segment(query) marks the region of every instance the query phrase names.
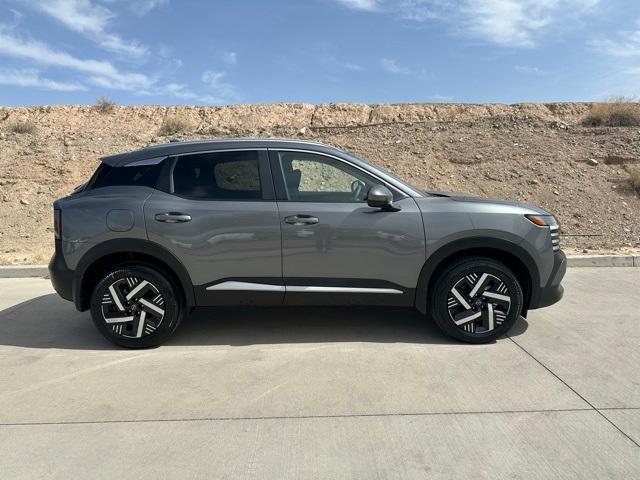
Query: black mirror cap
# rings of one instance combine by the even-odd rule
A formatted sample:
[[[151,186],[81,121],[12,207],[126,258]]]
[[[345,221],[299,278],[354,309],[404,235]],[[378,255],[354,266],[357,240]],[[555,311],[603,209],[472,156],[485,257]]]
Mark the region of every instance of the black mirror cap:
[[[393,206],[393,195],[391,191],[386,187],[381,185],[375,185],[369,189],[367,196],[367,202],[370,207],[380,208],[384,210],[396,210]]]

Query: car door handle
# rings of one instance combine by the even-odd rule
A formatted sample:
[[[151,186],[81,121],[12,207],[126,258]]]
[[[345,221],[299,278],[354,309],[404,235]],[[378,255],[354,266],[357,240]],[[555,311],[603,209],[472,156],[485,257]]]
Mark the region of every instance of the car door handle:
[[[319,223],[319,218],[309,215],[299,214],[300,215],[287,216],[284,220],[287,224],[296,225],[311,225]]]
[[[187,214],[175,212],[166,212],[164,213],[160,213],[155,215],[155,220],[160,222],[171,223],[182,223],[191,221],[191,216]]]

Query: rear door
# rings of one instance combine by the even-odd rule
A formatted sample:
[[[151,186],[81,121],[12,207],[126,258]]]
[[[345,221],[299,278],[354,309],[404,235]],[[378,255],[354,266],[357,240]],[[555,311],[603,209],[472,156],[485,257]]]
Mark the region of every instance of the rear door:
[[[415,288],[419,274],[425,260],[425,247],[422,217],[415,201],[369,173],[345,160],[319,153],[283,149],[270,151],[271,166],[278,195],[278,206],[282,231],[283,276],[286,287],[285,304],[350,304],[413,305]],[[386,211],[368,206],[366,200],[367,192],[374,185],[384,185],[395,191],[397,211]]]
[[[145,205],[145,218],[149,239],[165,247],[180,260],[187,269],[194,284],[197,304],[204,305],[245,304],[282,304],[284,291],[281,272],[281,229],[266,150],[253,149],[214,152],[184,155],[171,159],[167,192],[155,191]]]

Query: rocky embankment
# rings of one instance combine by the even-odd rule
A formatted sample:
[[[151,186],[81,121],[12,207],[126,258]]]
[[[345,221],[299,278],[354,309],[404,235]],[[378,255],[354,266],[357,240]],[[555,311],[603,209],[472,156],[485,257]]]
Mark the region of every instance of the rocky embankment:
[[[306,138],[348,149],[382,166],[419,187],[471,192],[480,196],[515,199],[541,205],[557,214],[566,234],[581,236],[564,237],[563,244],[577,251],[618,251],[640,249],[640,197],[631,184],[625,165],[640,162],[640,129],[636,127],[584,127],[580,122],[589,111],[589,103],[499,105],[413,104],[394,105],[320,104],[239,105],[219,107],[114,106],[106,109],[93,106],[48,106],[0,109],[0,263],[44,263],[52,251],[51,201],[70,192],[74,186],[85,181],[97,165],[102,155],[134,149],[173,138],[183,139],[238,136],[270,136]],[[161,135],[167,122],[176,124],[178,132]]]

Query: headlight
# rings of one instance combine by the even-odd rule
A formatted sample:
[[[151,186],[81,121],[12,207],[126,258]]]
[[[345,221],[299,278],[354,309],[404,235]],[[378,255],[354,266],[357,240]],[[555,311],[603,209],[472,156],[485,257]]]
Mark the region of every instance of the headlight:
[[[550,232],[551,239],[553,247],[553,251],[557,251],[560,250],[560,246],[559,231],[560,227],[556,219],[551,215],[532,215],[529,214],[524,216],[530,221],[536,225],[542,227],[548,227]]]

